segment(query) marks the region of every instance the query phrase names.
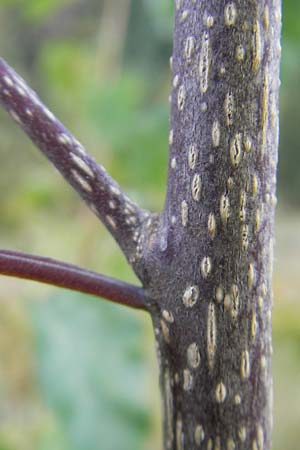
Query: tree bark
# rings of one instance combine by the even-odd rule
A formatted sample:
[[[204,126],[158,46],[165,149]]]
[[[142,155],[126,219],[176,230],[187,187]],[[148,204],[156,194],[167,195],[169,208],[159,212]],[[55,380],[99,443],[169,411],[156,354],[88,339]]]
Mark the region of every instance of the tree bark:
[[[171,122],[167,195],[163,213],[153,226],[149,243],[144,250],[145,272],[142,280],[149,296],[156,338],[160,370],[160,383],[164,401],[164,449],[180,450],[204,448],[208,450],[269,450],[271,445],[272,411],[271,343],[272,269],[273,232],[278,136],[278,103],[281,13],[279,0],[242,0],[228,3],[208,0],[176,0],[175,11],[174,48],[172,62]]]
[[[276,175],[278,139],[278,103],[281,17],[280,0],[239,0],[232,2],[209,0],[175,0],[174,50],[172,59],[171,128],[169,139],[169,171],[165,206],[162,214],[151,214],[130,201],[102,167],[96,164],[83,148],[4,61],[0,60],[0,101],[10,114],[105,224],[120,246],[142,283],[144,290],[138,288],[138,307],[146,307],[151,314],[154,326],[160,371],[160,382],[164,406],[164,450],[271,450],[272,411],[271,342],[272,272]],[[12,264],[13,257],[2,251],[2,271],[45,281],[63,280],[57,270],[63,265],[51,262],[51,274],[45,267],[36,275],[37,258],[26,256],[20,261],[21,267]],[[87,275],[82,269],[72,269],[64,264],[64,269],[72,277],[63,283],[74,284],[73,273],[79,270],[82,280],[76,288],[86,289]],[[119,286],[97,277],[102,293],[108,284],[115,298],[119,296]]]

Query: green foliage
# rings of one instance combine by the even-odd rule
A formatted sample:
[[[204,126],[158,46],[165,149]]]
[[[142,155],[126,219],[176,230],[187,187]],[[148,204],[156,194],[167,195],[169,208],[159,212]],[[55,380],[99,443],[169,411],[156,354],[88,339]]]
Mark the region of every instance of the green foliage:
[[[26,19],[33,21],[39,21],[49,14],[53,12],[58,10],[63,5],[71,3],[71,0],[26,0],[0,0],[0,7],[7,6],[11,8],[13,7],[20,8],[23,15]]]
[[[26,0],[26,2],[22,1],[22,5],[24,16],[33,21],[38,21],[43,18],[47,15],[56,11],[61,8],[62,4],[61,0],[39,0],[38,2],[35,0]],[[71,0],[65,1],[62,3],[66,4],[71,2]]]
[[[120,308],[74,294],[63,294],[53,296],[45,303],[32,303],[30,309],[36,345],[37,370],[39,384],[45,403],[53,413],[62,432],[56,435],[63,440],[60,447],[66,450],[113,450],[117,449],[140,450],[146,435],[149,431],[149,420],[145,396],[146,388],[145,357],[143,353],[143,337],[141,327],[134,314]]]
[[[122,183],[141,186],[151,192],[154,199],[155,191],[161,192],[161,187],[165,185],[166,180],[167,155],[165,150],[167,146],[168,109],[164,104],[153,101],[149,96],[149,87],[133,73],[125,73],[123,77],[112,86],[103,85],[99,87],[90,83],[88,109],[91,126],[94,126],[99,142],[110,148],[114,149],[116,157],[115,163],[111,171],[118,179]]]
[[[300,3],[293,0],[283,0],[283,37],[286,39],[296,40],[299,44],[300,33],[299,19],[300,15]]]
[[[289,204],[300,206],[300,199],[299,195],[300,185],[299,169],[300,165],[300,131],[299,127],[300,107],[300,93],[299,88],[300,72],[299,57],[300,47],[299,42],[294,42],[288,39],[283,42],[282,68],[281,112],[280,144],[279,163],[279,190],[280,198]]]

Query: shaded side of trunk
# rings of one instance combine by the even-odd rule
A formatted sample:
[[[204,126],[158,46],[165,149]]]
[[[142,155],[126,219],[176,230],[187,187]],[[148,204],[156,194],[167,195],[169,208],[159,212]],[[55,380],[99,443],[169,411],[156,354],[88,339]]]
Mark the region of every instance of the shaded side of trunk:
[[[280,0],[241,0],[234,2],[207,0],[176,0],[175,5],[174,49],[172,63],[171,123],[168,186],[164,213],[149,229],[150,237],[143,251],[145,266],[143,281],[150,299],[161,372],[161,387],[164,399],[164,448],[170,450],[219,449],[269,450],[270,445],[272,397],[271,358],[272,257],[278,134],[278,105],[280,38]]]

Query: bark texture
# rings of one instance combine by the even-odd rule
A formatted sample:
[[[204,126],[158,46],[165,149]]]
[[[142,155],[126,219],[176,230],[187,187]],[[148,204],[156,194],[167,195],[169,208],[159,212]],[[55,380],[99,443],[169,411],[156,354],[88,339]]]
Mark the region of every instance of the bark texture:
[[[279,0],[242,0],[231,2],[208,0],[177,0],[175,4],[175,24],[172,69],[170,152],[167,196],[163,213],[153,226],[150,244],[144,251],[146,272],[143,280],[150,298],[161,373],[160,381],[164,399],[164,449],[182,450],[203,448],[209,450],[269,450],[272,424],[271,329],[272,287],[271,282],[278,133],[278,104],[281,14]]]

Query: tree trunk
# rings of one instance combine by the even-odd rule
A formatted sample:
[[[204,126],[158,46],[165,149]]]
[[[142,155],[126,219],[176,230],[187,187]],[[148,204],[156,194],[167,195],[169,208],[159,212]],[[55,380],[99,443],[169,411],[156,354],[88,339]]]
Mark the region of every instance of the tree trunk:
[[[278,138],[278,104],[281,12],[279,0],[242,0],[227,3],[208,0],[176,0],[176,8],[172,68],[171,119],[169,169],[166,202],[162,215],[148,223],[148,242],[143,251],[143,271],[139,273],[146,288],[153,319],[160,370],[160,383],[164,401],[164,446],[166,450],[221,449],[269,450],[272,424],[271,326],[272,289],[271,285],[274,211]]]
[[[165,206],[162,214],[152,214],[141,209],[122,192],[120,187],[42,103],[31,89],[4,61],[0,59],[0,102],[103,222],[119,244],[142,283],[144,289],[130,286],[64,263],[14,252],[0,251],[0,273],[33,279],[104,296],[114,301],[150,311],[154,326],[160,370],[160,382],[164,403],[164,450],[270,450],[272,421],[271,331],[273,236],[278,135],[278,105],[281,13],[279,0],[239,0],[232,2],[209,0],[175,0],[174,49],[172,63],[171,121],[168,182]]]

